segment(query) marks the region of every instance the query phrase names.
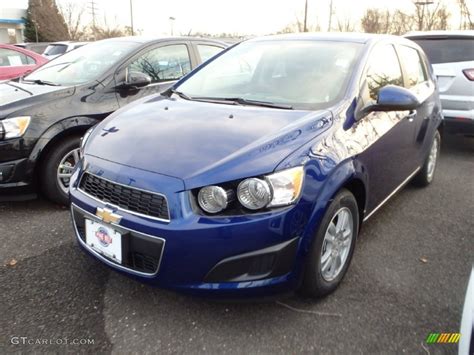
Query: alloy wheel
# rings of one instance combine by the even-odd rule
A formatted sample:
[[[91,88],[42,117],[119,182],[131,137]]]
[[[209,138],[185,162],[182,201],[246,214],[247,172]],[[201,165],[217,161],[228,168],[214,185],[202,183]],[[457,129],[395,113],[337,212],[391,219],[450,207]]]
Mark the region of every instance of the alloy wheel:
[[[353,220],[352,214],[349,208],[343,207],[335,213],[326,231],[323,242],[320,261],[320,269],[321,275],[325,281],[330,282],[337,278],[347,262],[354,235]]]
[[[427,165],[427,180],[431,182],[433,178],[434,173],[437,161],[438,154],[439,148],[439,139],[435,138],[432,145],[429,155]]]
[[[57,172],[57,181],[58,185],[65,194],[68,194],[69,190],[70,179],[74,170],[75,166],[76,166],[80,159],[79,153],[81,149],[77,148],[68,152],[61,160],[58,167]]]

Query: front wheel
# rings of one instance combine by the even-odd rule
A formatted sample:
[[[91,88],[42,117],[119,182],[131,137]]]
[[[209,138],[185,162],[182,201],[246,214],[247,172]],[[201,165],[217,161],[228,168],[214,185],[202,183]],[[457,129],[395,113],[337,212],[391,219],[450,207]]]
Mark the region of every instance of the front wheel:
[[[338,286],[342,280],[349,266],[352,257],[359,228],[359,215],[357,202],[350,191],[343,189],[338,193],[329,206],[322,220],[313,242],[306,262],[303,283],[301,289],[302,293],[312,297],[322,297],[334,291]]]
[[[430,150],[429,154],[424,163],[424,164],[414,180],[415,184],[422,187],[427,186],[433,181],[436,167],[438,159],[440,154],[441,138],[439,131],[437,131],[434,137]]]
[[[43,162],[40,173],[40,179],[42,187],[42,190],[46,197],[52,201],[62,205],[67,205],[69,200],[68,196],[70,180],[75,166],[79,163],[80,141],[80,137],[69,137],[59,142],[48,154]]]

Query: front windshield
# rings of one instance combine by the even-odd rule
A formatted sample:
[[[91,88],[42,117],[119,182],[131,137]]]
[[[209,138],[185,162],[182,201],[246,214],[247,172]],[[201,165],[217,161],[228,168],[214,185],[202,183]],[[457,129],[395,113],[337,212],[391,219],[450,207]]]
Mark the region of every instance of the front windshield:
[[[246,100],[269,102],[276,104],[287,105],[297,109],[318,109],[328,107],[343,96],[353,68],[362,44],[348,42],[305,40],[274,40],[272,41],[251,41],[242,43],[217,58],[181,84],[176,90],[191,98],[216,98],[238,98]]]
[[[25,76],[23,80],[27,82],[29,81],[36,82],[40,81],[58,85],[75,85],[85,83],[97,79],[106,71],[125,56],[134,48],[140,45],[134,42],[114,41],[98,42],[86,45],[65,54],[52,60],[33,72],[29,75]]]

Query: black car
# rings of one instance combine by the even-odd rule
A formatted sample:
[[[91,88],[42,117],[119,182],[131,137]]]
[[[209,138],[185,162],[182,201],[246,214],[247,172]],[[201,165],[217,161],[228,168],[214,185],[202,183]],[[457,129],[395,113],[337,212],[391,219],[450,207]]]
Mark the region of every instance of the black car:
[[[35,191],[38,185],[49,199],[65,205],[68,200],[69,179],[79,158],[80,139],[87,130],[116,110],[141,97],[163,91],[200,64],[224,49],[227,45],[218,41],[195,38],[172,38],[146,39],[138,37],[124,37],[95,42],[60,56],[21,79],[0,84],[0,195],[13,194]]]

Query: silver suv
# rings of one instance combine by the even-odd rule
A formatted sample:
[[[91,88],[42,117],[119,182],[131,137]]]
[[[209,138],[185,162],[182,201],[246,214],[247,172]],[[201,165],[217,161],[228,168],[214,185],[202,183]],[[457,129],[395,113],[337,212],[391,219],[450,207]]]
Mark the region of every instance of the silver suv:
[[[411,33],[405,36],[420,45],[428,57],[433,67],[435,73],[438,79],[439,90],[445,119],[445,128],[447,132],[474,136],[474,31],[430,31],[428,32],[419,32]]]

